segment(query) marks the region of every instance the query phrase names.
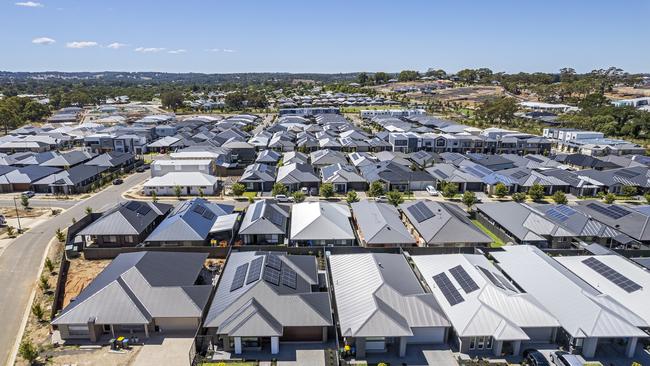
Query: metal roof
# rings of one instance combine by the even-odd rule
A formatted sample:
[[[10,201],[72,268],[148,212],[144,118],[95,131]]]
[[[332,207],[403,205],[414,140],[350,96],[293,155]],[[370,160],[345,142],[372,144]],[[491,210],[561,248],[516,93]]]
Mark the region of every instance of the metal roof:
[[[290,228],[290,240],[354,240],[355,236],[349,220],[351,216],[350,210],[347,206],[330,202],[303,202],[298,204],[294,204],[292,208],[292,218]]]
[[[353,203],[351,205],[354,216],[364,241],[368,244],[415,245],[416,241],[410,234],[400,218],[398,210],[394,206],[370,200],[364,200],[359,202]]]
[[[289,219],[289,207],[279,205],[275,200],[269,199],[261,199],[249,205],[240,226],[239,231],[239,235],[263,235],[274,234],[283,235],[287,232],[287,228]]]
[[[155,221],[161,216],[165,216],[173,207],[172,205],[160,203],[133,201],[128,201],[118,204],[101,214],[103,215],[81,230],[77,235],[139,235]]]
[[[233,212],[234,206],[223,204],[212,203],[202,198],[194,198],[194,199],[180,203],[165,220],[164,219],[146,239],[145,242],[170,241],[201,241],[206,239],[212,228],[219,216],[228,215]]]
[[[383,253],[362,253],[329,256],[329,260],[341,333],[345,337],[392,337],[413,335],[412,327],[449,327],[449,323],[433,296],[425,292],[403,255]]]

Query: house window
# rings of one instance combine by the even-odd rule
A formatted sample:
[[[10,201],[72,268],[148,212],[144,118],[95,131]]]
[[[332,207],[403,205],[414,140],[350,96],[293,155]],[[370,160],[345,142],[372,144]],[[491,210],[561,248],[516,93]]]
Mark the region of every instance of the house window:
[[[103,324],[102,329],[104,334],[105,333],[109,333],[111,331],[110,326],[109,324]]]
[[[484,349],[484,337],[480,336],[482,337],[478,337],[477,345],[477,349],[480,350]]]
[[[475,342],[476,338],[475,337],[471,337],[470,339],[470,343],[469,348],[470,350],[474,350],[475,348]]]
[[[488,349],[492,349],[492,337],[486,337],[486,344],[485,348]]]
[[[111,235],[107,238],[109,239],[108,241],[112,243],[113,243],[117,242],[117,240],[116,236],[112,235]]]

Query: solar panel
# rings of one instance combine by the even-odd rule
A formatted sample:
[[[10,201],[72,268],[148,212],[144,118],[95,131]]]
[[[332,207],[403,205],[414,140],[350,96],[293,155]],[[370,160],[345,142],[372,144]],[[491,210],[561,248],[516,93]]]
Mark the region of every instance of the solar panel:
[[[435,216],[431,210],[427,207],[425,203],[420,201],[407,208],[407,209],[419,224],[420,223],[427,220]]]
[[[277,286],[279,285],[280,281],[280,271],[270,267],[266,266],[264,269],[263,274],[263,279],[268,282]]]
[[[506,289],[504,285],[495,276],[492,272],[480,266],[476,266],[485,276],[492,284],[500,288],[505,290]]]
[[[284,270],[282,272],[282,284],[286,286],[295,290],[297,286],[297,275],[295,271],[285,266]]]
[[[146,205],[143,204],[136,212],[141,215],[147,215],[151,210],[150,206]]]
[[[279,226],[283,224],[284,220],[284,216],[278,212],[276,211],[271,211],[270,216],[270,221],[277,226]]]
[[[576,213],[577,211],[570,207],[566,205],[558,205],[557,207],[556,205],[556,210],[568,216],[570,216]]]
[[[195,205],[193,209],[193,212],[198,213],[196,214],[202,215],[206,210],[205,206],[199,205]]]
[[[248,276],[247,274],[246,284],[249,284],[253,282],[258,280],[260,278],[262,267],[263,261],[263,257],[258,257],[251,261],[250,266],[248,270]]]
[[[266,258],[266,266],[274,269],[280,271],[282,267],[282,262],[278,256],[273,254],[269,254]]]
[[[435,173],[443,179],[447,179],[448,177],[448,175],[441,171],[442,170],[436,169],[432,171]]]
[[[126,205],[126,208],[130,210],[135,211],[140,207],[141,203],[134,201],[133,201]]]
[[[202,216],[208,220],[213,220],[216,215],[211,211],[207,209],[206,210]]]
[[[523,156],[526,158],[534,162],[541,163],[544,161],[540,158],[528,155],[529,156]]]
[[[527,172],[521,171],[517,171],[510,175],[516,179],[520,179],[529,175]]]
[[[636,283],[610,267],[602,262],[596,258],[590,257],[581,262],[586,265],[596,272],[598,273],[627,292],[630,293],[641,289],[643,287]]]
[[[249,265],[250,264],[246,263],[237,267],[237,268],[234,275],[230,290],[231,292],[240,288],[244,285],[244,283],[247,271]]]
[[[590,203],[586,206],[600,213],[613,219],[617,220],[631,213],[629,211],[617,206],[611,206],[607,207],[596,203]]]
[[[457,289],[455,288],[450,280],[445,273],[441,273],[432,277],[434,281],[451,306],[458,304],[464,301],[464,299]]]
[[[466,293],[470,293],[479,289],[479,287],[473,279],[469,275],[462,266],[458,265],[458,266],[454,267],[449,270],[450,273],[455,279],[461,287]]]
[[[254,208],[251,219],[253,221],[259,219],[260,216],[262,212],[262,209],[265,204],[265,202],[263,201],[261,201],[257,203]]]

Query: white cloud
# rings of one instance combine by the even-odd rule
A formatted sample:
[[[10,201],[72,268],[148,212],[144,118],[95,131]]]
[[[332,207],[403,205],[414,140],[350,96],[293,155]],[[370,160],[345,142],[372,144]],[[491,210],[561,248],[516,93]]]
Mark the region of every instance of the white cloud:
[[[54,39],[46,37],[40,37],[32,40],[32,43],[41,45],[45,44],[44,45],[52,44],[56,42]]]
[[[69,48],[79,49],[98,46],[98,43],[93,41],[73,41],[75,42],[70,42],[66,43],[66,47]]]
[[[122,48],[127,46],[127,44],[116,42],[115,42],[106,46],[107,48],[116,49]]]
[[[232,53],[237,52],[235,50],[231,49],[223,49],[223,52],[230,53]]]
[[[206,52],[221,52],[232,53],[236,52],[236,50],[230,49],[212,48],[208,48],[210,49],[205,49]]]
[[[139,47],[135,49],[136,52],[149,53],[155,53],[164,51],[167,48],[151,47],[146,47],[148,48],[143,47]]]
[[[15,5],[17,6],[35,8],[40,7],[44,7],[44,5],[42,3],[30,1],[26,1],[28,2],[16,2]]]
[[[184,49],[175,49],[177,50],[172,50],[168,51],[168,53],[173,54],[180,54],[188,52]]]

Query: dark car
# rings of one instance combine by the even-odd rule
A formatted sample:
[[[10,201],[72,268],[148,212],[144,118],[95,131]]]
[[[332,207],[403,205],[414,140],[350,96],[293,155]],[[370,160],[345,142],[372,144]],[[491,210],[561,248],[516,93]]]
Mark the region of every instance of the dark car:
[[[523,355],[528,365],[533,366],[550,366],[550,364],[543,354],[537,350],[533,349],[529,349],[529,350],[524,351]]]
[[[123,183],[123,180],[119,178],[118,178],[114,180],[113,181],[113,185],[119,185]]]
[[[135,169],[136,172],[141,173],[145,171],[145,167],[144,166],[140,166]]]

